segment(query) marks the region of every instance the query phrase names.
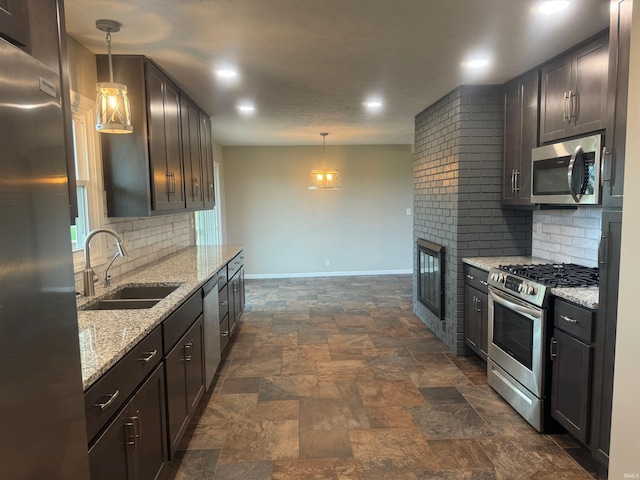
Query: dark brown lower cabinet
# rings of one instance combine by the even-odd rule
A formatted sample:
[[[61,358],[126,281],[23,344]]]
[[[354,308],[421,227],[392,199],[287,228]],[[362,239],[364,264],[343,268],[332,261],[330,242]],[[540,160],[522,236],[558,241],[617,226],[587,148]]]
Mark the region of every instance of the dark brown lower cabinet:
[[[488,344],[488,288],[487,284],[488,272],[479,269],[469,265],[465,265],[465,343],[469,348],[484,360],[487,360]]]
[[[201,316],[177,343],[165,359],[166,371],[167,414],[168,420],[169,452],[173,456],[186,429],[189,421],[204,391],[205,379],[203,350],[203,330],[204,326],[203,317]]]
[[[552,416],[572,435],[584,444],[588,443],[590,431],[591,396],[593,351],[593,347],[566,333],[556,328],[554,330],[551,349],[553,362],[552,367],[552,377],[551,408]]]
[[[91,480],[153,480],[157,478],[167,459],[165,420],[164,373],[164,365],[160,364],[129,401],[89,450]]]

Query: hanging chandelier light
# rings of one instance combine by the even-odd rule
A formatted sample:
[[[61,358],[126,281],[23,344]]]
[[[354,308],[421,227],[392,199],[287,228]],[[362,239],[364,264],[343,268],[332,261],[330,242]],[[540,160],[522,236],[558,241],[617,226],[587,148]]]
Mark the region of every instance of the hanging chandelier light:
[[[106,32],[106,39],[108,50],[110,81],[97,83],[97,97],[96,101],[97,113],[96,130],[102,133],[110,133],[121,134],[132,133],[131,116],[129,100],[127,96],[127,86],[113,81],[113,70],[111,54],[111,33],[120,31],[120,24],[112,20],[101,19],[96,21],[96,28],[101,31]]]
[[[341,190],[341,183],[339,173],[337,170],[326,170],[326,137],[329,133],[319,133],[323,138],[323,170],[312,170],[310,176],[308,187],[309,190]]]

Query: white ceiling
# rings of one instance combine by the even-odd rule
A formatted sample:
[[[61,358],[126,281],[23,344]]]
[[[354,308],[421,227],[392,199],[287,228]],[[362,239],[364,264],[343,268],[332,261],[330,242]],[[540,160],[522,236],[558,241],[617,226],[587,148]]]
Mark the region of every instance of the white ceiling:
[[[505,82],[608,27],[608,0],[574,0],[568,9],[551,17],[533,13],[534,0],[112,0],[65,0],[67,33],[96,53],[106,53],[105,34],[95,29],[95,19],[113,19],[123,24],[120,32],[112,35],[113,53],[144,54],[162,67],[192,98],[212,116],[215,140],[224,145],[321,145],[320,132],[330,132],[327,144],[413,144],[414,116],[460,84]],[[491,57],[490,67],[472,74],[460,65],[471,55],[480,53]],[[225,63],[235,66],[239,72],[236,83],[222,82],[214,75],[214,67]],[[372,94],[383,99],[384,107],[376,114],[368,113],[362,103]],[[255,115],[246,118],[236,110],[237,103],[244,100],[255,103]]]

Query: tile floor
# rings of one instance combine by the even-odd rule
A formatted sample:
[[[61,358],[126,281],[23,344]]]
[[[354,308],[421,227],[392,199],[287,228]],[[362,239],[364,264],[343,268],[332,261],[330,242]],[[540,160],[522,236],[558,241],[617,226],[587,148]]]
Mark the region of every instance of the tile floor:
[[[540,435],[486,385],[485,364],[477,357],[457,357],[412,314],[412,280],[410,275],[383,276],[261,280],[247,280],[246,310],[210,393],[206,393],[173,461],[165,468],[163,479],[233,480],[366,479],[422,480],[427,479],[576,479],[606,478],[606,474],[567,435]]]

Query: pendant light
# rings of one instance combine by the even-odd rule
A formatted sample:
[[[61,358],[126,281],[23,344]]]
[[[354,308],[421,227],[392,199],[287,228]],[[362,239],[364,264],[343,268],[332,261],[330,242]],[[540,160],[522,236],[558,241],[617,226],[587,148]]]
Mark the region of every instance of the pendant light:
[[[308,187],[309,190],[341,190],[341,184],[338,170],[326,170],[326,137],[329,133],[319,133],[323,138],[323,170],[312,170],[310,176]]]
[[[116,21],[104,19],[96,20],[96,28],[101,31],[106,32],[106,39],[108,50],[110,81],[97,83],[97,97],[96,101],[97,113],[96,130],[102,133],[106,133],[123,134],[132,133],[131,116],[129,100],[127,96],[127,86],[113,81],[113,70],[111,54],[111,33],[120,31],[120,24]]]

